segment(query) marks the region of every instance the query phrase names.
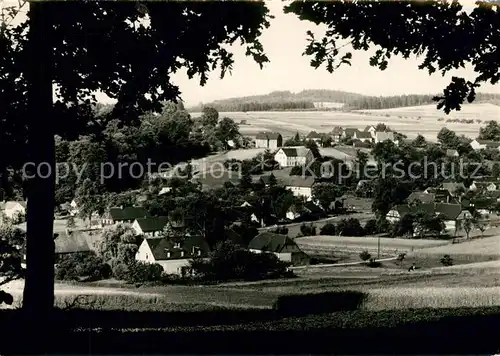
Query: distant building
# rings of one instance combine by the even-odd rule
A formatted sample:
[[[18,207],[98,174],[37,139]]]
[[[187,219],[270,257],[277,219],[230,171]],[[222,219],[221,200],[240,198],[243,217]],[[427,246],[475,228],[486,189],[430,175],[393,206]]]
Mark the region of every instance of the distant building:
[[[143,235],[147,237],[156,237],[161,233],[168,222],[168,217],[164,216],[160,216],[160,217],[138,218],[133,222],[132,227],[137,235]]]
[[[272,150],[276,149],[283,146],[283,139],[281,134],[276,132],[261,132],[256,135],[255,143],[255,147],[258,148],[264,148]]]
[[[309,200],[313,199],[312,198],[312,188],[315,182],[314,177],[310,176],[288,176],[284,181],[285,188],[289,189],[293,194],[293,195],[298,197],[302,196]]]
[[[378,143],[383,142],[387,140],[394,142],[394,133],[391,131],[387,132],[376,132],[374,137],[375,143]]]
[[[311,150],[307,148],[303,147],[283,147],[278,150],[273,159],[282,167],[289,167],[305,165],[312,161],[314,157]]]
[[[20,215],[25,215],[26,213],[27,203],[24,201],[6,201],[3,207],[5,216],[10,219],[13,219]]]
[[[457,150],[453,149],[447,149],[446,152],[446,156],[449,157],[459,157],[459,154]]]
[[[318,133],[315,131],[311,131],[306,137],[307,140],[311,140],[317,143],[320,143],[322,139],[322,135]]]
[[[285,235],[276,234],[268,232],[262,232],[252,239],[249,244],[248,248],[251,252],[258,253],[274,253],[280,260],[293,263],[291,265],[302,265],[309,264],[309,258],[298,246],[292,239]]]
[[[473,181],[473,183],[469,186],[469,190],[474,191],[496,191],[498,188],[498,184],[494,182],[485,182]]]
[[[435,201],[435,197],[436,197],[434,193],[417,192],[413,192],[408,196],[407,200],[410,204],[416,201],[420,201],[422,203],[434,203]]]
[[[126,207],[120,206],[122,207],[113,207],[109,208],[103,215],[101,219],[102,225],[111,225],[119,223],[128,223],[132,224],[136,219],[141,218],[146,218],[151,217],[149,213],[145,208],[141,207],[132,206]]]
[[[500,142],[493,141],[489,140],[483,140],[475,139],[470,143],[471,147],[475,150],[487,149],[499,149],[500,145]]]
[[[354,140],[358,140],[362,142],[372,142],[373,138],[371,133],[368,131],[358,131],[356,132],[355,132],[353,137],[352,137]]]
[[[332,141],[335,142],[339,142],[341,139],[343,134],[343,130],[342,127],[338,126],[334,128],[331,133]]]
[[[354,136],[360,131],[356,128],[345,128],[342,133],[341,139],[350,139],[355,138]]]

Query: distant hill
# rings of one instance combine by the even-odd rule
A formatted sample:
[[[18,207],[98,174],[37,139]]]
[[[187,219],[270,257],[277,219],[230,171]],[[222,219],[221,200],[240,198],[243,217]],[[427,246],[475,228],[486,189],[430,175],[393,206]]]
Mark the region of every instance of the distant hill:
[[[437,95],[430,94],[426,95],[416,94],[393,96],[368,96],[356,93],[333,90],[317,89],[309,89],[297,93],[293,93],[289,91],[276,91],[263,95],[231,98],[215,101],[198,106],[189,108],[189,111],[198,112],[202,110],[204,106],[208,106],[213,107],[221,112],[269,111],[304,110],[353,110],[384,109],[434,104],[433,97]],[[490,103],[500,105],[500,94],[488,94],[478,93],[475,102]]]

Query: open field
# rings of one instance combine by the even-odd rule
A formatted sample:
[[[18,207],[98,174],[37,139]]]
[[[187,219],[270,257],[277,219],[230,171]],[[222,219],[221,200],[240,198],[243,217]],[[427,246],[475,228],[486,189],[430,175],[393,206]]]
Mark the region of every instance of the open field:
[[[453,258],[466,258],[470,256],[471,260],[473,260],[478,256],[491,257],[500,259],[500,236],[494,236],[474,239],[469,241],[465,241],[457,244],[450,244],[443,246],[428,248],[423,250],[415,251],[415,256],[420,257],[428,257],[439,256],[441,257],[446,254],[450,255]]]
[[[348,126],[363,129],[367,125],[375,125],[381,122],[388,124],[391,128],[412,138],[420,133],[429,140],[435,141],[437,134],[442,127],[446,127],[458,133],[471,137],[476,137],[480,127],[490,120],[498,120],[500,116],[500,107],[492,104],[464,104],[460,112],[453,112],[447,115],[442,111],[436,109],[436,105],[428,105],[402,108],[375,110],[366,110],[351,112],[317,111],[291,112],[226,112],[220,113],[221,117],[227,116],[238,122],[245,119],[248,125],[240,125],[244,128],[244,133],[251,136],[264,129],[281,132],[284,137],[292,137],[296,132],[306,134],[313,130],[320,132],[329,132],[336,126]],[[480,119],[481,123],[466,124],[458,123],[445,123],[446,119]],[[200,113],[193,113],[197,117]],[[443,121],[437,120],[444,117]]]
[[[313,251],[326,253],[330,252],[334,255],[336,252],[351,253],[358,253],[366,250],[371,253],[377,252],[379,240],[381,253],[385,255],[396,255],[403,252],[409,252],[413,250],[422,249],[430,247],[440,246],[449,244],[449,242],[440,240],[427,240],[407,239],[387,238],[365,237],[333,236],[325,236],[319,235],[317,236],[310,236],[298,238],[294,240],[304,252],[309,253]]]

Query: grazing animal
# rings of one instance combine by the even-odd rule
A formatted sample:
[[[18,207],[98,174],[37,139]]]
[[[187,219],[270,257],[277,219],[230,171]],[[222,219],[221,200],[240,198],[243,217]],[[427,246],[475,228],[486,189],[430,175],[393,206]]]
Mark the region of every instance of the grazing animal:
[[[410,272],[411,271],[415,271],[416,269],[415,265],[413,265],[409,267],[408,271]]]

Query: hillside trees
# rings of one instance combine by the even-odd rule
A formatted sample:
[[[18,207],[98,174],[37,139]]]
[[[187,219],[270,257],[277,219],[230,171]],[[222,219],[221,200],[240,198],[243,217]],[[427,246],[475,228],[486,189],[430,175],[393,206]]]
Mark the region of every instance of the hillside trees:
[[[168,80],[171,73],[184,66],[190,78],[200,74],[200,84],[205,84],[210,69],[221,68],[221,77],[233,64],[232,54],[222,47],[240,40],[247,49],[247,53],[260,65],[268,60],[258,39],[263,28],[269,26],[268,8],[262,3],[216,3],[152,2],[147,4],[98,2],[64,3],[30,2],[29,21],[14,28],[2,31],[1,67],[3,72],[9,73],[8,78],[2,85],[7,96],[1,102],[0,111],[9,124],[20,118],[19,134],[27,123],[30,162],[55,166],[54,134],[61,129],[57,124],[74,135],[78,128],[89,126],[89,116],[81,115],[81,121],[74,121],[77,115],[60,115],[69,111],[75,113],[82,108],[88,108],[95,99],[92,93],[99,90],[118,101],[111,114],[126,122],[133,121],[141,111],[161,111],[161,101],[179,98],[178,88]],[[24,295],[24,309],[32,320],[31,325],[35,328],[45,321],[54,304],[53,237],[54,173],[45,178],[36,176],[29,181],[28,202],[28,234],[27,253],[28,267]],[[53,104],[52,83],[57,85],[57,101]],[[137,24],[137,19],[148,17],[150,24]],[[6,144],[17,144],[12,140]],[[38,333],[39,341],[44,338]],[[29,32],[24,31],[29,25]]]
[[[339,41],[344,40],[351,45],[353,50],[368,50],[373,47],[377,47],[377,51],[370,59],[370,64],[384,70],[388,67],[389,61],[393,55],[425,57],[418,68],[432,74],[439,71],[442,75],[471,63],[478,76],[471,81],[454,76],[441,95],[435,98],[438,103],[437,107],[448,113],[452,110],[458,110],[465,101],[472,102],[476,97],[476,89],[484,83],[496,84],[500,79],[500,75],[498,58],[500,49],[497,39],[500,33],[500,12],[497,4],[478,2],[471,13],[466,13],[459,2],[435,2],[399,1],[355,2],[351,1],[317,2],[295,1],[285,7],[284,12],[296,14],[300,19],[310,21],[317,25],[322,24],[327,25],[328,29],[323,38],[317,40],[312,32],[308,30],[309,40],[305,54],[311,56],[311,66],[318,68],[325,63],[327,71],[331,73],[343,64],[350,64],[353,54]]]

